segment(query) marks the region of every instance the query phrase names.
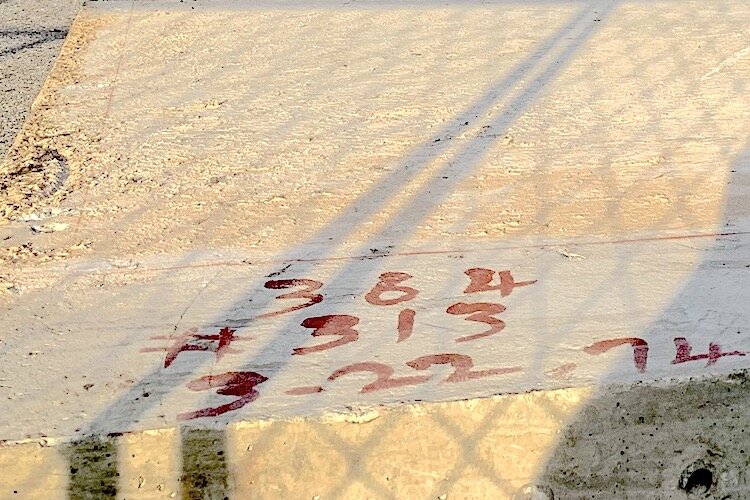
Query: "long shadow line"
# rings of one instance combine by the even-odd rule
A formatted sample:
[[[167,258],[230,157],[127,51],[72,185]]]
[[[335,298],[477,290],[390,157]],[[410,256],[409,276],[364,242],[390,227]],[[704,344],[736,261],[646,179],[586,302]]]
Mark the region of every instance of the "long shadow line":
[[[151,198],[150,203],[145,204],[141,207],[134,210],[117,223],[117,227],[122,227],[137,220],[137,217],[145,215],[158,209],[160,205],[166,203],[162,190],[157,189]],[[277,127],[273,132],[276,136],[280,137],[282,133],[292,128],[291,122],[295,121],[293,117]],[[161,132],[164,130],[162,125],[156,123],[157,119],[154,119],[152,124],[145,128],[144,134],[151,134],[155,132]],[[381,83],[374,79],[363,93],[367,97],[371,97],[371,94]],[[202,80],[220,77],[221,68],[201,75]],[[170,99],[169,106],[176,106],[181,100],[185,98],[185,94],[179,92],[175,98]],[[289,48],[288,49],[276,55],[277,58],[282,59],[289,56],[289,52],[294,49]],[[242,51],[240,49],[241,45],[238,44],[238,48],[234,49],[229,57],[231,61],[234,54],[240,55]],[[211,222],[223,219],[214,211],[211,216]],[[275,65],[260,74],[265,77],[274,71]],[[304,34],[316,28],[312,26],[302,31],[300,36],[304,39]],[[348,120],[347,125],[351,125],[358,117],[354,116]],[[241,96],[244,101],[253,96],[249,93]],[[318,72],[325,72],[326,68],[322,66]],[[399,34],[405,33],[408,28],[404,28]],[[263,93],[259,90],[255,92],[258,96]],[[392,38],[395,40],[399,39],[398,34]],[[345,153],[342,151],[335,156],[340,156]],[[158,240],[161,236],[155,236],[154,239]],[[393,47],[394,50],[400,46],[397,45]],[[373,25],[370,30],[371,31],[376,27]],[[335,162],[335,158],[328,161]],[[229,214],[224,214],[225,218]]]
[[[513,108],[507,110],[497,123],[506,126],[523,113],[533,101],[574,54],[579,44],[583,43],[601,23],[596,22],[591,18],[598,12],[593,10],[598,3],[589,3],[568,22],[536,50],[519,63],[513,71],[490,89],[451,124],[446,125],[439,135],[446,139],[466,128],[464,122],[475,120],[492,109],[499,99],[503,98],[547,56],[572,32],[587,26],[569,45],[561,54],[560,60],[552,62],[519,98],[512,101]],[[403,168],[390,177],[384,178],[349,209],[343,212],[307,242],[323,241],[325,246],[318,244],[317,248],[309,249],[318,255],[331,253],[336,246],[333,242],[341,243],[363,222],[373,215],[419,173],[420,168]],[[162,393],[168,393],[182,383],[193,371],[206,363],[196,363],[192,368],[181,374],[165,378],[161,367],[155,368],[93,420],[86,429],[87,433],[105,432],[112,422],[133,421],[158,404],[159,397],[141,398],[142,392],[152,391],[159,386]],[[449,139],[438,142],[428,142],[420,146],[402,161],[408,167],[427,163],[427,159],[436,157],[448,149]],[[265,360],[277,343],[272,341],[245,365],[257,368],[258,363],[268,366]],[[377,267],[379,262],[375,259],[364,262],[367,270],[358,271],[358,276],[361,280]],[[302,244],[286,252],[285,260],[293,260],[306,246]],[[225,310],[231,311],[246,304],[248,299],[243,297]],[[295,264],[295,272],[307,272],[311,266],[307,264]],[[351,264],[340,271],[334,282],[350,273]],[[267,371],[266,375],[272,376],[285,366],[280,364]],[[246,297],[251,297],[259,283],[249,288]],[[226,320],[225,313],[217,315],[218,324]],[[447,195],[450,184],[442,189],[441,196]],[[401,212],[401,221],[408,218],[408,212]],[[290,321],[288,326],[297,327],[297,321]],[[285,326],[278,335],[283,335],[289,330]],[[419,196],[434,196],[427,191]],[[430,205],[424,204],[423,211],[427,211]],[[604,8],[611,9],[612,4],[605,4]],[[470,169],[461,173],[466,176]]]
[[[541,93],[596,28],[592,20],[587,19],[591,9],[584,8],[567,24],[523,62],[507,77],[491,89],[455,123],[444,128],[441,143],[425,143],[406,159],[407,167],[412,163],[422,164],[425,169],[431,158],[436,158],[448,149],[449,136],[463,128],[462,123],[471,121],[492,110],[497,101],[510,94],[515,84],[534,70],[568,33],[581,29],[559,56],[559,60],[554,61],[519,94],[492,123],[499,128],[505,128],[518,118]],[[380,238],[391,238],[392,243],[402,242],[410,233],[399,225],[413,227],[450,193],[455,185],[473,170],[491,141],[479,139],[485,145],[470,151],[476,140],[469,140],[458,155],[462,161],[459,167],[450,162],[433,175],[413,199],[380,234]],[[87,428],[88,432],[102,432],[114,422],[130,422],[157,404],[161,394],[148,399],[139,397],[150,387],[152,391],[158,387],[163,394],[169,393],[193,373],[192,369],[179,374],[174,373],[166,380],[161,368],[157,368],[101,413]],[[347,210],[309,241],[326,237],[342,245],[347,234],[351,234],[361,222],[367,219],[403,188],[404,183],[413,180],[423,168],[404,168],[389,178],[384,178],[368,193],[360,198],[360,203]],[[277,343],[273,340],[245,365],[256,370],[258,363],[262,363]],[[361,282],[381,265],[377,259],[363,262],[366,270],[360,270],[356,277]],[[347,277],[354,266],[348,263],[333,279],[334,283]],[[296,263],[295,271],[302,272],[315,267],[315,263]],[[279,372],[286,365],[282,362],[263,373],[269,376]],[[331,253],[336,246],[328,242],[329,247],[321,250],[317,255]],[[233,310],[247,302],[246,298],[236,302],[228,310]],[[287,252],[288,258],[292,258],[302,248],[298,247]],[[455,175],[452,182],[442,182],[444,177],[446,173]],[[366,249],[372,244],[368,241],[360,247]],[[75,445],[72,452],[75,458],[77,450]],[[297,322],[290,319],[288,327]],[[286,327],[280,330],[280,336],[286,331]],[[196,369],[205,363],[197,363]],[[250,296],[255,289],[249,288]]]
[[[477,168],[484,153],[493,142],[485,139],[466,140],[466,145],[453,155],[460,160],[448,161],[446,165],[432,175],[432,180],[426,183],[405,207],[392,220],[378,235],[363,243],[353,254],[367,254],[367,249],[387,244],[396,247],[411,235],[409,229],[414,228],[425,218],[452,192],[452,188]],[[596,21],[582,20],[579,33],[573,38],[566,47],[547,67],[542,73],[531,81],[525,90],[507,104],[490,125],[497,132],[502,133],[537,99],[547,86],[572,58],[576,51],[601,25],[600,20],[604,20],[618,3],[614,0],[606,2],[600,11],[596,12]],[[377,259],[358,261],[357,278],[361,284],[379,267],[380,261]],[[354,281],[349,274],[353,265],[342,267],[338,275],[329,281],[335,282],[344,281],[350,284]],[[255,359],[256,363],[264,358],[266,353],[262,353]],[[295,323],[290,321],[289,328],[296,327]],[[250,369],[253,365],[249,363],[245,368]]]
[[[151,385],[156,386],[158,380],[160,386],[168,385],[158,369],[154,375],[143,380],[128,397],[122,398],[96,419],[89,429],[97,430],[111,423],[111,416],[116,421],[126,415],[131,419],[136,417],[154,405],[139,397]],[[534,69],[536,63],[554,48],[556,43],[550,41],[543,51],[538,51],[532,59],[513,74],[517,78],[506,80],[506,87],[491,93],[483,109],[475,107],[468,112],[475,116],[466,115],[465,118],[473,119],[492,108],[492,105],[510,89],[517,79]],[[536,85],[511,103],[515,112],[502,117],[508,124],[523,111],[522,106],[530,103],[553,77],[558,72],[548,70],[536,81]],[[364,220],[384,202],[391,198],[386,194],[368,202],[358,211],[342,214],[345,221],[350,223],[350,229],[355,228],[360,220]],[[428,144],[424,151],[420,151],[421,155],[413,155],[423,162],[428,158],[438,155],[448,146]],[[585,19],[584,12],[573,23],[561,31],[561,36],[570,32]],[[170,378],[171,388],[178,385],[192,372],[188,371],[180,376]],[[405,179],[385,179],[390,181],[390,191],[400,189]],[[397,177],[406,178],[413,178],[419,169],[404,169],[405,173]],[[585,38],[587,31],[584,31],[573,43],[566,56],[573,55],[574,45]],[[374,271],[380,263],[374,260],[367,262],[367,267]],[[449,192],[450,184],[444,183],[442,189],[443,197]],[[430,205],[422,204],[422,212],[425,216],[430,210]],[[340,235],[340,227],[333,225],[328,230]],[[350,265],[342,270],[339,276],[347,275]],[[262,361],[266,354],[264,350],[256,359]],[[408,209],[400,216],[404,218],[408,217]],[[300,266],[306,268],[313,267],[311,263]],[[278,365],[276,372],[283,367]],[[465,169],[464,175],[471,170]],[[378,190],[377,194],[382,194],[382,190]],[[405,237],[405,233],[401,233],[401,238]],[[156,395],[150,401],[158,399]],[[360,274],[363,278],[366,273]],[[426,195],[433,194],[428,191]],[[447,137],[444,144],[448,142]]]
[[[467,141],[467,145],[454,156],[459,157],[464,153],[474,161],[455,162],[462,167],[458,172],[452,161],[432,177],[432,181],[425,184],[418,195],[414,196],[413,201],[404,208],[399,216],[395,217],[395,221],[387,226],[383,233],[392,233],[389,243],[394,243],[399,237],[404,238],[409,235],[405,232],[399,232],[400,224],[408,223],[413,226],[426,217],[451,191],[442,180],[446,175],[455,174],[455,184],[471,172],[491,142],[484,140],[484,146],[470,151],[474,141]],[[547,85],[561,70],[581,45],[591,36],[599,25],[592,24],[585,26],[560,55],[559,59],[534,79],[525,91],[520,94],[504,108],[510,112],[502,113],[490,125],[503,131],[524,112],[524,105],[535,101]],[[608,2],[598,16],[599,21],[605,19],[616,5],[616,1]],[[488,478],[496,483],[499,488],[503,486],[494,476],[485,472]],[[463,468],[468,465],[467,458],[462,463]],[[368,248],[372,243],[365,243],[362,248]],[[470,446],[464,443],[464,451],[468,450]],[[485,421],[483,428],[489,424]],[[497,408],[493,414],[498,414]],[[380,439],[380,434],[374,440]]]
[[[100,307],[104,307],[109,299],[105,297],[100,301],[92,305],[90,309],[95,310]],[[65,278],[59,286],[63,286],[67,283],[71,282],[74,278],[80,276],[81,273],[75,273],[72,275]],[[179,265],[172,269],[168,269],[169,273],[165,274],[165,277],[176,274],[183,265]],[[189,264],[193,257],[193,254],[188,254],[179,261],[183,264]],[[131,220],[139,214],[143,212],[146,208],[143,208],[136,211],[136,214],[131,214],[125,217],[132,219]],[[228,326],[240,326],[249,324],[250,320],[242,322],[236,322]],[[149,210],[154,210],[154,203],[148,203],[144,206]],[[174,326],[175,332],[179,327],[180,321],[177,321]],[[196,298],[201,295],[205,289],[201,289],[196,295]],[[136,330],[134,334],[127,340],[131,340],[131,338],[136,336],[140,333]],[[188,305],[186,310],[190,308],[190,304],[195,303],[195,297]],[[283,268],[286,260],[278,261]],[[220,268],[214,276],[219,276],[222,271]],[[117,227],[121,227],[125,224],[121,221]],[[373,84],[367,87],[370,89],[377,84]],[[157,198],[154,198],[150,201],[155,202]],[[405,33],[402,29],[399,33]],[[173,103],[177,103],[177,100],[173,100]],[[216,279],[213,277],[212,281]],[[350,120],[351,123],[354,120]],[[227,326],[225,323],[223,326]]]
[[[365,254],[369,248],[381,246],[385,244],[395,247],[404,241],[411,233],[406,227],[410,229],[415,227],[447,196],[452,192],[453,187],[477,168],[479,161],[492,141],[482,140],[477,148],[475,140],[466,140],[466,145],[455,154],[461,161],[451,162],[433,174],[432,178],[394,218],[395,222],[391,223],[376,236],[361,244],[356,254]],[[584,15],[568,30],[574,33],[580,28],[580,33],[573,37],[566,47],[537,77],[532,80],[526,89],[504,107],[505,112],[499,113],[498,118],[491,122],[493,127],[503,131],[520,116],[524,113],[528,106],[536,100],[547,86],[572,58],[577,50],[601,25],[600,20],[605,18],[617,3],[613,0],[605,3],[602,9],[594,13],[584,10]],[[345,282],[349,287],[354,282],[365,283],[381,266],[380,259],[369,259],[357,262],[356,277],[352,279],[353,264],[346,265],[332,278],[327,281],[332,283]],[[277,344],[272,342],[244,366],[247,370],[256,367],[272,354]],[[282,369],[284,365],[280,363],[263,374],[270,377]],[[280,332],[291,331],[299,324],[291,318],[287,325]],[[594,14],[597,20],[587,19],[586,14]],[[430,155],[422,161],[427,165]],[[455,176],[447,183],[445,177]],[[500,99],[503,95],[498,95],[495,99]],[[382,255],[388,255],[386,250]]]

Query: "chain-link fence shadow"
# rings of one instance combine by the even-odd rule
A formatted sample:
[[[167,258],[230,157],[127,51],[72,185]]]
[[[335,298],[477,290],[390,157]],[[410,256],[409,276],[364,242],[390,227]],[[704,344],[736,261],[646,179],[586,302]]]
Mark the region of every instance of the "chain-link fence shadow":
[[[651,12],[640,4],[614,1],[575,4],[573,11],[499,78],[484,87],[460,90],[476,96],[464,110],[447,109],[445,123],[391,162],[400,165],[369,181],[338,179],[363,188],[338,211],[278,253],[265,267],[275,271],[247,282],[210,317],[203,316],[202,329],[249,333],[278,295],[259,294],[272,281],[316,279],[323,272],[328,295],[362,294],[398,263],[430,253],[408,246],[432,229],[438,238],[467,239],[467,251],[436,250],[456,258],[472,252],[470,235],[481,234],[475,247],[498,242],[496,254],[525,253],[535,275],[516,279],[562,280],[559,262],[607,261],[589,283],[568,286],[574,299],[564,306],[554,305],[561,287],[534,294],[525,307],[533,314],[515,323],[521,332],[536,331],[540,338],[517,343],[527,391],[539,386],[564,391],[494,398],[485,397],[505,391],[489,384],[472,386],[478,402],[433,402],[464,398],[437,385],[384,392],[383,403],[429,401],[422,413],[392,407],[366,424],[334,423],[323,420],[277,422],[257,430],[231,426],[266,403],[278,381],[303,371],[290,355],[285,362],[277,355],[290,345],[289,335],[313,314],[301,309],[277,321],[261,347],[234,359],[231,369],[217,368],[219,333],[183,349],[204,352],[204,357],[180,357],[179,370],[161,362],[84,422],[80,435],[107,435],[115,425],[136,426],[186,387],[224,388],[226,392],[198,394],[192,401],[209,410],[247,396],[249,404],[210,421],[228,431],[185,430],[182,435],[182,492],[188,498],[253,495],[297,497],[308,487],[321,497],[481,496],[507,498],[524,494],[524,480],[535,476],[549,455],[552,468],[536,487],[536,494],[576,494],[558,489],[566,480],[553,468],[567,459],[565,441],[556,449],[555,436],[584,402],[586,391],[574,396],[564,392],[579,380],[566,377],[582,364],[561,356],[561,350],[586,358],[598,342],[638,338],[650,345],[652,374],[668,373],[672,353],[655,354],[674,339],[659,338],[658,326],[698,299],[681,296],[679,290],[702,286],[702,275],[692,285],[690,258],[712,250],[711,239],[744,239],[742,221],[727,220],[724,207],[736,202],[722,189],[744,165],[726,162],[745,147],[736,124],[726,121],[743,115],[729,97],[740,99],[746,82],[701,70],[706,60],[721,60],[726,48],[699,30],[676,44],[663,27],[667,21],[685,27],[667,4]],[[195,141],[207,148],[203,158],[191,157],[188,146],[175,152],[188,175],[210,177],[205,161],[239,141],[254,141],[253,131],[203,128],[188,108],[225,74],[219,64],[198,70],[188,86],[155,98],[154,89],[168,87],[168,80],[192,63],[178,54],[205,54],[217,40],[228,36],[223,26],[207,26],[200,36],[180,41],[180,27],[191,25],[187,14],[163,23],[164,51],[174,51],[173,64],[158,75],[128,62],[128,51],[146,51],[151,39],[138,34],[160,24],[137,10],[112,44],[121,44],[121,59],[107,89],[97,95],[104,120],[129,140],[141,137],[143,144],[128,153],[145,175],[132,189],[139,203],[126,204],[113,220],[96,220],[99,230],[127,235],[122,244],[154,249],[191,238],[211,247],[219,236],[246,243],[248,235],[232,234],[231,224],[242,210],[242,193],[229,192],[227,204],[207,211],[201,222],[214,229],[202,232],[187,224],[170,227],[169,214],[179,218],[167,193],[181,193],[179,177],[156,186],[159,168],[171,168],[163,153],[186,139],[181,130],[195,132]],[[332,164],[356,161],[362,117],[387,112],[373,104],[382,93],[397,92],[376,78],[365,78],[355,90],[364,104],[350,116],[333,106],[322,109],[332,115],[313,132],[303,104],[278,95],[286,119],[276,119],[263,137],[276,136],[279,142],[260,146],[276,151],[272,161],[283,165],[314,133],[323,137],[345,131],[352,147],[313,152]],[[197,261],[191,252],[159,274],[159,288],[146,289],[139,303],[187,301],[177,322],[156,318],[150,326],[181,333],[195,308],[220,286],[238,281],[231,265],[217,264],[199,293],[163,292],[164,283],[195,285],[181,274]],[[387,40],[378,39],[379,24],[352,25],[349,32],[373,43],[356,48],[362,57],[347,64],[364,66],[384,42],[394,54],[411,50],[411,36],[413,24],[397,25],[398,15],[378,11],[379,21],[395,23]],[[92,452],[113,453],[86,437],[70,446],[70,496],[91,497],[103,461],[90,456]],[[297,18],[275,12],[253,35],[272,39],[276,30],[291,29],[301,41],[313,39],[321,25],[303,11]],[[316,94],[345,83],[336,72],[339,54],[321,49],[319,69],[306,74],[314,89],[295,95],[317,103]],[[672,275],[650,296],[643,271],[677,246],[696,241],[697,247],[682,253]],[[597,351],[602,366],[583,375],[589,383],[621,377],[630,382],[642,376],[635,367],[624,376],[620,355]],[[428,292],[435,297],[453,297],[466,277],[444,265]],[[272,115],[258,89],[249,86],[242,97],[246,105],[227,114]],[[220,374],[262,374],[258,397],[243,383],[210,385]],[[243,173],[238,165],[236,183],[256,181],[273,193],[274,168]],[[105,484],[96,483],[96,495],[114,495],[118,484],[108,465]],[[383,74],[409,72],[409,64],[397,57],[378,68]],[[250,49],[238,43],[216,60],[241,61]],[[590,416],[584,409],[566,439],[588,432]],[[380,352],[363,343],[347,357],[363,362]],[[386,122],[377,133],[398,142],[398,122]],[[139,228],[161,218],[166,232],[139,235]],[[292,231],[277,216],[257,221],[279,232]],[[121,347],[143,343],[136,328],[119,339]],[[133,110],[152,99],[159,102],[143,120]],[[300,57],[293,44],[272,55],[282,60]],[[461,25],[462,12],[439,13],[448,25]],[[723,2],[700,12],[713,19],[732,2]],[[89,311],[105,308],[117,293],[86,305]],[[277,69],[260,65],[243,77],[254,78]],[[526,428],[535,433],[527,450],[518,434]],[[326,380],[328,365],[304,365]],[[113,132],[102,148],[125,147]],[[454,73],[457,80],[479,69],[468,64]],[[253,46],[259,62],[275,47]],[[290,219],[306,209],[290,200]],[[163,159],[155,166],[137,163],[148,156]],[[274,482],[273,467],[283,474],[300,474]],[[451,330],[433,318],[429,326],[444,332]],[[211,190],[200,188],[191,196],[202,200]],[[441,67],[426,65],[419,71],[439,74]],[[595,327],[611,329],[585,341]],[[601,456],[610,453],[598,443],[590,444]],[[623,58],[606,67],[607,53]],[[97,171],[93,165],[78,173],[82,178]],[[221,97],[201,105],[221,108]],[[647,58],[642,46],[646,37],[652,45]],[[711,33],[726,33],[728,26],[714,26]],[[727,352],[742,346],[722,342]],[[647,480],[635,489],[659,486]],[[429,346],[445,350],[440,338]],[[644,316],[630,325],[627,316]],[[375,220],[375,230],[361,232]],[[602,308],[612,309],[599,321]]]

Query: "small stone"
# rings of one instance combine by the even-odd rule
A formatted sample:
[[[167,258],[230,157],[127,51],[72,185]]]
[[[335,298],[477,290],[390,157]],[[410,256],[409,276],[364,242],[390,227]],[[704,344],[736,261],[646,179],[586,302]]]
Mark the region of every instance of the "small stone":
[[[69,226],[67,223],[57,223],[53,222],[42,225],[37,225],[31,226],[32,232],[39,233],[49,233],[63,231]]]

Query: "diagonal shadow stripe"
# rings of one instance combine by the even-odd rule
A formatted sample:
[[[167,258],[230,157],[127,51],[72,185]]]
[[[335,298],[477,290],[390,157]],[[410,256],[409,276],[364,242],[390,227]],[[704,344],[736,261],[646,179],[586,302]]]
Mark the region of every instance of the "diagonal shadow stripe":
[[[554,60],[549,61],[539,76],[532,80],[522,92],[498,113],[499,118],[492,122],[500,130],[504,130],[514,121],[541,95],[543,91],[573,57],[582,44],[592,36],[616,5],[615,0],[595,4],[576,17],[577,22],[563,30],[567,34],[578,33],[564,45],[562,50]],[[407,237],[409,231],[400,229],[404,227],[415,228],[426,215],[450,193],[452,189],[476,167],[487,146],[486,142],[482,148],[472,148],[471,144],[467,145],[460,154],[468,158],[469,168],[457,168],[451,163],[439,170],[426,185],[400,213],[393,218],[397,222],[388,224],[379,237],[375,237],[361,244],[357,253],[366,253],[367,249],[377,247],[381,244],[376,238],[387,237],[390,244],[395,247]],[[351,265],[343,267],[340,272],[328,281],[332,283],[346,282],[351,286],[353,280],[362,285],[380,264],[378,258],[360,263],[356,276],[352,280]],[[271,353],[277,347],[272,341],[252,360],[245,364],[245,369],[250,370],[270,357]],[[285,367],[287,363],[279,363],[263,375],[270,377]],[[281,328],[280,335],[296,326],[297,322],[291,319],[287,327]],[[505,94],[500,94],[487,104],[487,109],[491,110],[494,103]],[[453,182],[444,183],[444,177],[448,174],[454,174]],[[423,159],[424,164],[429,162]]]
[[[513,108],[500,113],[506,126],[514,119],[520,116],[573,56],[582,43],[605,23],[592,21],[595,15],[603,20],[603,15],[593,13],[600,10],[600,5],[612,7],[609,3],[592,2],[587,4],[531,54],[518,64],[509,74],[494,85],[480,98],[454,121],[448,124],[439,135],[452,135],[464,129],[464,123],[493,110],[499,101],[515,90],[517,84],[527,78],[540,63],[548,64],[540,77],[533,80],[522,96],[512,101]],[[382,209],[383,205],[392,197],[403,190],[404,184],[415,177],[420,169],[413,166],[424,165],[447,150],[449,141],[429,142],[417,147],[414,152],[404,159],[404,163],[413,167],[401,169],[378,183],[355,203],[314,236],[309,241],[326,241],[325,247],[319,247],[316,252],[324,255],[329,254],[353,232],[359,225]],[[192,371],[166,377],[161,367],[157,367],[107,408],[88,427],[85,433],[96,433],[107,429],[111,422],[135,420],[158,403],[158,398],[142,399],[140,395],[158,385],[166,392],[174,389],[185,381]],[[245,365],[253,368],[264,363],[277,346],[273,340]],[[371,260],[366,263],[369,269],[359,271],[358,281],[363,282],[379,266],[377,260]],[[279,331],[279,339],[289,330],[298,326],[298,321],[293,319]],[[294,263],[296,272],[307,272],[315,263]],[[563,51],[556,60],[545,62],[561,43],[565,43]],[[272,376],[284,367],[286,363],[280,363],[267,369],[265,375]],[[335,283],[343,277],[350,277],[350,267],[346,267],[331,280]],[[288,252],[284,259],[295,259],[304,244]],[[227,313],[220,313],[216,319],[216,324],[222,324],[227,321]],[[247,298],[243,298],[226,309],[230,311],[247,302]],[[455,183],[447,183],[440,194],[444,196]],[[248,296],[252,295],[261,282],[248,288]],[[204,365],[207,361],[194,365],[193,371]],[[366,242],[361,248],[370,248],[373,242]],[[403,220],[408,215],[404,212],[399,216]],[[461,175],[467,175],[471,169],[467,168]],[[402,240],[406,235],[402,233],[396,237]],[[571,39],[570,34],[580,32],[577,36]]]

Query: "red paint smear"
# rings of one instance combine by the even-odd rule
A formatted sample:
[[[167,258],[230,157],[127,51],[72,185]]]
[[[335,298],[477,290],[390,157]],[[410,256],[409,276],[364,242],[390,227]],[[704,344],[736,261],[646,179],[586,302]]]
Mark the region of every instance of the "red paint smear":
[[[611,339],[597,342],[585,348],[584,352],[593,355],[597,355],[602,354],[613,348],[627,344],[631,345],[633,348],[634,363],[637,370],[642,373],[646,371],[647,365],[648,349],[648,345],[646,341],[640,338],[619,338],[617,339]]]
[[[400,283],[412,278],[412,275],[400,272],[387,272],[380,275],[379,281],[365,296],[365,300],[370,304],[382,306],[393,305],[411,300],[417,296],[419,292],[414,288],[402,285]],[[385,299],[381,296],[390,292],[402,292],[401,296],[395,298]]]
[[[319,393],[324,391],[323,387],[319,386],[308,386],[304,387],[299,387],[291,389],[286,391],[286,394],[291,395],[305,395],[310,394]]]
[[[302,327],[314,329],[311,335],[314,337],[327,336],[340,336],[340,338],[326,343],[308,347],[301,347],[293,349],[293,355],[304,355],[323,351],[353,342],[357,340],[359,333],[352,328],[360,322],[358,317],[347,315],[324,315],[326,316],[313,317],[305,319],[301,324]]]
[[[493,251],[500,251],[526,249],[544,249],[549,247],[570,246],[591,246],[648,242],[681,240],[733,236],[743,236],[750,235],[750,231],[741,231],[739,232],[703,233],[682,235],[614,240],[594,241],[572,241],[556,243],[552,242],[546,244],[493,247],[478,249],[460,249],[395,252],[381,255],[382,258],[389,257],[431,255],[444,255]],[[372,255],[354,255],[350,256],[312,258],[271,259],[256,261],[250,264],[245,259],[233,261],[218,261],[193,264],[157,267],[141,267],[133,269],[128,269],[84,270],[80,274],[88,274],[95,273],[100,274],[137,273],[168,271],[216,267],[246,266],[254,264],[276,264],[336,261],[372,259]]]
[[[554,378],[564,378],[572,373],[578,366],[574,363],[566,363],[554,369],[547,371],[546,373],[549,377]]]
[[[398,324],[398,336],[397,343],[401,342],[410,338],[413,332],[414,323],[415,317],[416,312],[411,309],[404,309],[399,313]]]
[[[499,284],[493,286],[492,283],[495,271],[485,268],[472,268],[465,271],[465,273],[470,279],[470,283],[463,292],[466,294],[487,291],[494,291],[499,290],[502,297],[510,295],[514,288],[531,285],[537,282],[537,280],[518,282],[515,281],[510,271],[506,270],[498,272],[499,278]]]
[[[712,342],[709,345],[709,352],[695,355],[691,354],[692,348],[686,338],[682,337],[678,337],[673,340],[676,348],[676,354],[674,359],[670,364],[677,364],[704,359],[708,360],[706,366],[714,365],[720,358],[726,356],[746,356],[745,352],[738,351],[722,352],[719,344]]]

